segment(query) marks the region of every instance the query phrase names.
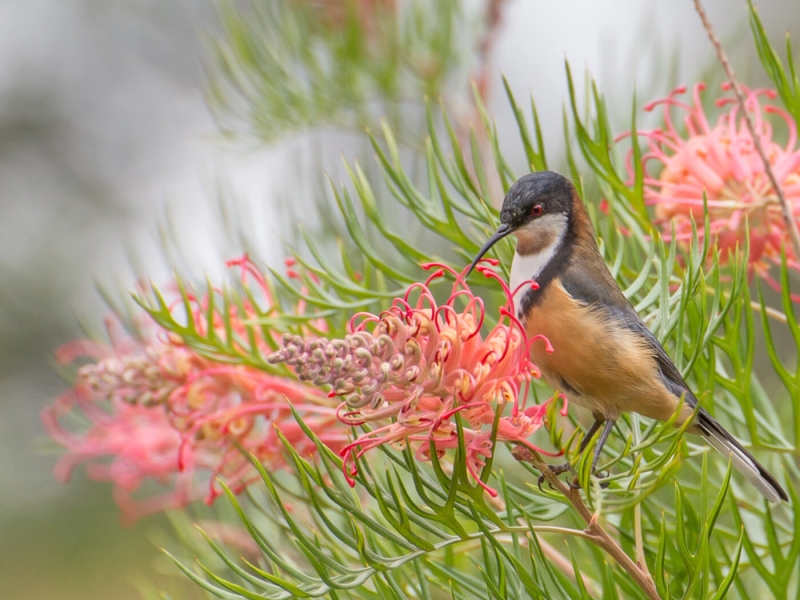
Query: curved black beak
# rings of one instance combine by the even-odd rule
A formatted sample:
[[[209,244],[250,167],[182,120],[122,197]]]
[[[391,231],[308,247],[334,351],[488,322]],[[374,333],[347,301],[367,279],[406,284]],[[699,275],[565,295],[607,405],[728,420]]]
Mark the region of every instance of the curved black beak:
[[[471,264],[464,278],[466,280],[477,264],[494,244],[495,244],[500,240],[513,232],[513,230],[509,225],[502,223],[496,231],[483,246],[476,257]]]

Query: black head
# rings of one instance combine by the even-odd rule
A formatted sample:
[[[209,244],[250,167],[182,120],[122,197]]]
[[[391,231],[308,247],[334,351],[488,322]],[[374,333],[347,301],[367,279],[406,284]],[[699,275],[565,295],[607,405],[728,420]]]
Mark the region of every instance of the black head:
[[[572,185],[568,179],[558,173],[550,171],[543,171],[525,175],[513,184],[505,197],[500,214],[501,223],[515,230],[544,215],[558,213],[568,215],[572,209]]]
[[[559,214],[568,218],[572,211],[573,195],[573,186],[569,180],[556,172],[542,171],[525,175],[513,184],[506,195],[500,212],[501,224],[479,252],[467,273],[467,277],[478,262],[491,247],[501,239],[536,220],[548,215]]]

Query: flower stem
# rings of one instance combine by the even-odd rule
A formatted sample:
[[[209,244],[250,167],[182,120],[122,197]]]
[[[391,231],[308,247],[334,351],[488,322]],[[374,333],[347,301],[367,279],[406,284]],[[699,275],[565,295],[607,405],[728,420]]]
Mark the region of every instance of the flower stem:
[[[642,568],[633,561],[599,523],[598,519],[592,513],[584,503],[579,490],[567,486],[553,473],[540,457],[525,446],[517,446],[512,450],[512,454],[516,460],[530,463],[543,474],[550,485],[565,496],[570,503],[587,525],[584,531],[586,538],[613,557],[617,562],[630,576],[650,600],[662,600],[646,567]]]
[[[778,310],[768,306],[762,307],[760,303],[755,301],[750,301],[749,306],[756,313],[761,313],[763,310],[767,317],[786,325],[788,323],[786,314]],[[706,285],[706,294],[714,295],[716,292],[713,287]],[[722,290],[721,294],[723,298],[727,300],[731,295]]]
[[[730,64],[728,57],[714,31],[700,0],[694,0],[694,5],[699,16],[731,85],[737,99],[741,114],[744,119],[753,140],[754,145],[764,165],[765,171],[776,194],[781,208],[782,216],[790,236],[795,256],[800,258],[800,234],[790,206],[776,177],[748,112],[746,108],[745,98],[738,81]]]

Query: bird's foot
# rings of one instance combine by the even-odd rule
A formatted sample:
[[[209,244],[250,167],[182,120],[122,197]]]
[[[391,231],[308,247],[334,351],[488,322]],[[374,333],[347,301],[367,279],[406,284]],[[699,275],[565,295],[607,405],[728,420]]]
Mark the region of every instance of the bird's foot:
[[[548,469],[557,476],[568,471],[574,475],[577,475],[573,467],[570,463],[566,463],[559,465],[548,465]],[[541,492],[542,489],[542,483],[545,481],[546,477],[544,473],[543,473],[538,477],[537,484]],[[579,487],[574,482],[568,484],[572,487],[575,488]],[[575,478],[577,481],[577,476]]]
[[[604,480],[610,476],[610,472],[599,472],[595,470],[592,473],[593,476],[599,480],[599,484],[602,489],[606,489],[610,486],[610,482]]]
[[[578,480],[578,474],[570,463],[567,463],[559,465],[548,465],[549,470],[556,475],[569,472],[574,476],[571,482],[567,482],[571,489],[581,489],[581,486]],[[609,488],[610,482],[602,481],[605,479],[611,474],[607,472],[603,473],[597,471],[593,471],[592,475],[600,481],[600,487],[604,489]],[[538,477],[537,484],[540,490],[542,489],[542,484],[546,478],[544,473]]]

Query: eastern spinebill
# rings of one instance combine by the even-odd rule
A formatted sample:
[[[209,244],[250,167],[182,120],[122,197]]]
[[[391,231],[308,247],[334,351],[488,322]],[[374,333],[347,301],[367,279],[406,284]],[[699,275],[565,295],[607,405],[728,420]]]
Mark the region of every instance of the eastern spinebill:
[[[621,414],[631,412],[662,421],[668,420],[678,411],[676,427],[693,417],[687,431],[703,436],[716,450],[731,457],[733,465],[771,502],[788,501],[786,493],[773,476],[728,432],[704,408],[698,408],[698,400],[660,343],[648,329],[618,286],[599,252],[592,225],[582,202],[571,182],[559,173],[545,171],[525,175],[511,186],[500,211],[501,224],[477,255],[466,276],[493,245],[510,234],[516,235],[517,245],[511,269],[510,288],[514,294],[514,310],[530,336],[545,335],[555,351],[547,353],[544,344],[534,343],[531,348],[532,358],[549,385],[567,394],[570,401],[590,409],[595,420],[583,439],[578,452],[583,451],[597,431],[603,427],[591,462],[594,471],[604,444]],[[568,464],[550,467],[558,474],[571,469]],[[522,285],[530,280],[539,286]]]

